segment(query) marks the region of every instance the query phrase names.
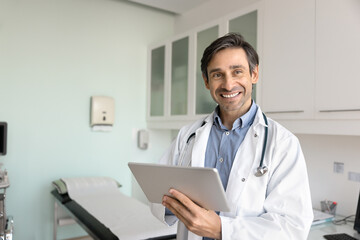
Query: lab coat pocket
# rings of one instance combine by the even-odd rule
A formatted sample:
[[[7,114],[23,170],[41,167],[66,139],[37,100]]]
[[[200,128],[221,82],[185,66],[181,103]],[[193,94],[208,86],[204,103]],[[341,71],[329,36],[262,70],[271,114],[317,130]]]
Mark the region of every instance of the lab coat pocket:
[[[250,174],[243,189],[242,193],[239,198],[236,213],[237,211],[237,215],[248,216],[255,216],[259,215],[264,212],[264,207],[263,209],[265,198],[266,200],[267,179],[266,175],[261,177],[257,177],[253,174]],[[257,171],[255,167],[254,172]]]

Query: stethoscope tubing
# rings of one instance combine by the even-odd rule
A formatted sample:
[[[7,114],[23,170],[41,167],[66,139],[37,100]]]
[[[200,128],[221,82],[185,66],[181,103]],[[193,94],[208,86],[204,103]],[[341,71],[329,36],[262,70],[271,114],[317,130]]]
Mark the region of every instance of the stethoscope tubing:
[[[262,151],[261,160],[259,166],[260,167],[261,167],[263,166],[263,162],[266,150],[268,135],[268,123],[266,115],[263,113],[262,112],[264,120],[266,125],[265,128],[265,133],[263,147]]]

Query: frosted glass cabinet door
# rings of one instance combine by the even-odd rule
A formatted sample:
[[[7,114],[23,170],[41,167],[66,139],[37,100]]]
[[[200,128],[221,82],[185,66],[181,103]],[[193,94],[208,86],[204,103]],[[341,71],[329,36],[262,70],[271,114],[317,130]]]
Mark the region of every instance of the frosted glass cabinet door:
[[[189,40],[188,36],[172,43],[172,50],[171,73],[171,115],[186,115],[187,111],[188,75],[188,58]]]
[[[218,26],[215,26],[202,31],[197,34],[196,69],[196,114],[207,114],[212,112],[215,108],[217,104],[212,98],[208,89],[206,89],[203,79],[201,69],[201,59],[204,51],[207,46],[211,44],[218,36],[219,28]]]
[[[151,77],[150,110],[150,116],[164,116],[164,85],[165,63],[165,45],[160,47],[152,50],[151,53]]]
[[[240,33],[245,39],[248,42],[252,45],[255,50],[257,49],[257,11],[254,11],[238,17],[229,21],[229,32],[233,32]],[[256,101],[256,85],[253,86],[252,98]]]

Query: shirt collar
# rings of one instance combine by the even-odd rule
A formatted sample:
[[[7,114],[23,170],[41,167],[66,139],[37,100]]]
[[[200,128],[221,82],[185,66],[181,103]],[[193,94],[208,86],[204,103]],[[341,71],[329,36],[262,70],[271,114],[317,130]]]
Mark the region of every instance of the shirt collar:
[[[243,128],[248,126],[252,124],[254,120],[258,107],[254,100],[252,100],[251,106],[248,112],[247,112],[239,118],[234,121],[232,130],[239,128]],[[217,106],[214,113],[214,125],[223,130],[228,130],[222,123],[221,119],[219,115],[219,106]]]

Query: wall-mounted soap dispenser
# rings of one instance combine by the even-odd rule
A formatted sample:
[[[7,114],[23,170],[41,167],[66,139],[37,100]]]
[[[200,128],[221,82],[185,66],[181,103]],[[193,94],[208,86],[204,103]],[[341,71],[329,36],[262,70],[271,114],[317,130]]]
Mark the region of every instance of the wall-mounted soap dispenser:
[[[147,131],[148,130],[142,129],[138,131],[138,147],[141,149],[146,150],[148,148],[149,140],[149,132]]]

